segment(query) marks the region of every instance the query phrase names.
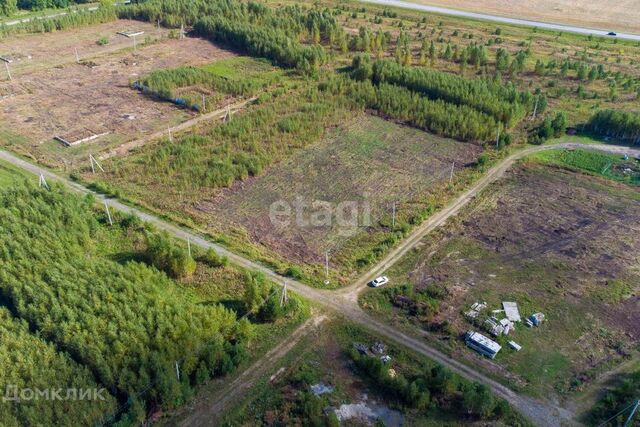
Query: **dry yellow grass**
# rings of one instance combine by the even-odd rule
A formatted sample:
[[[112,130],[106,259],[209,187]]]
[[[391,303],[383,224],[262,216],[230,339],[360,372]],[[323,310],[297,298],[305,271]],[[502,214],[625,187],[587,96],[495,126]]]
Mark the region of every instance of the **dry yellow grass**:
[[[418,3],[446,7],[482,13],[506,16],[516,18],[566,24],[597,29],[621,31],[640,33],[640,9],[638,0],[535,0],[531,1],[519,0],[410,0]]]

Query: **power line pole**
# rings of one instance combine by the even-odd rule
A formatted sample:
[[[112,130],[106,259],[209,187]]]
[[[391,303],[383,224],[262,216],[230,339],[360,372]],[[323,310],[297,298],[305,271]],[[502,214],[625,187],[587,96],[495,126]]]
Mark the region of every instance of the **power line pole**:
[[[109,225],[113,225],[112,217],[111,217],[108,205],[105,199],[104,203],[105,209],[107,214]]]
[[[327,250],[325,253],[325,278],[326,276],[325,284],[328,284],[329,282],[329,253]]]
[[[6,62],[5,61],[5,65],[7,73],[9,80],[10,81],[12,81],[12,76],[9,68],[9,64]]]
[[[173,139],[171,131],[171,129],[169,126],[168,128],[169,142],[172,143],[173,143]]]
[[[499,124],[498,127],[497,135],[496,140],[496,148],[499,148],[499,141],[501,130],[501,124]]]
[[[202,109],[203,113],[206,108],[206,101],[205,94],[202,94]]]
[[[281,296],[280,303],[280,307],[282,307],[287,303],[288,303],[287,284],[286,280],[285,282],[284,280],[284,284]]]
[[[631,425],[632,424],[630,424],[636,412],[640,406],[640,399],[638,400],[637,400],[635,405],[632,410],[623,427],[627,427]]]
[[[39,187],[43,187],[47,189],[49,189],[49,187],[47,183],[43,174],[40,174],[39,179]]]
[[[179,383],[180,379],[180,374],[178,361],[175,361],[175,365],[176,373],[178,381]]]
[[[79,63],[80,63],[80,60],[77,48],[74,48],[75,52],[76,62]]]
[[[392,229],[395,228],[396,212],[396,201],[394,201],[392,205]]]
[[[97,166],[98,167],[100,171],[104,172],[104,170],[100,164],[94,157],[91,153],[90,155],[90,161],[92,172],[94,175],[95,173],[95,166]]]
[[[455,162],[452,162],[452,165],[450,175],[450,184],[452,183],[453,179],[454,172]]]
[[[192,256],[191,247],[190,239],[188,237],[187,239],[188,249],[188,254],[190,258]]]
[[[539,94],[536,98],[536,102],[534,108],[532,119],[533,120],[535,120],[537,112],[538,104],[540,96]]]

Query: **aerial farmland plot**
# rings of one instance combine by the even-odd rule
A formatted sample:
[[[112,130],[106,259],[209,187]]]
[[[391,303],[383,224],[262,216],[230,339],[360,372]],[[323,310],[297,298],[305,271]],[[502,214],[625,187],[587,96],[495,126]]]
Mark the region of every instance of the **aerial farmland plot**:
[[[376,228],[392,228],[393,203],[398,215],[409,216],[426,198],[430,190],[437,188],[450,179],[452,166],[459,172],[474,165],[482,149],[477,146],[441,138],[368,115],[359,115],[327,133],[321,142],[298,152],[280,163],[263,175],[234,185],[224,190],[215,198],[198,202],[195,209],[217,219],[219,223],[242,228],[254,242],[298,263],[324,263],[326,251],[336,258],[331,264],[340,269],[340,262],[353,262],[348,243],[353,238],[364,244],[363,234],[371,241],[378,239]],[[280,205],[285,209],[284,217],[271,222],[271,216],[278,216]]]
[[[177,108],[170,103],[158,101],[131,88],[131,83],[154,70],[174,67],[178,65],[201,65],[233,56],[230,52],[219,48],[207,41],[196,38],[168,38],[169,31],[136,21],[120,20],[110,23],[74,30],[49,34],[23,35],[0,42],[0,52],[23,52],[30,56],[9,64],[13,80],[1,81],[0,130],[3,144],[13,146],[14,150],[51,166],[72,170],[88,163],[89,153],[98,157],[99,153],[129,141],[140,139],[181,123],[196,116],[196,112],[183,108]],[[115,33],[130,28],[145,32],[137,38],[135,50],[132,39]],[[55,137],[71,141],[88,139],[69,148]],[[96,44],[103,37],[108,37],[108,43],[103,45]],[[79,53],[80,63],[75,60],[75,48]],[[51,56],[52,49],[60,53]]]
[[[484,329],[482,319],[501,309],[501,301],[516,301],[523,318],[538,312],[544,313],[545,321],[538,327],[528,328],[522,323],[516,323],[515,331],[496,339],[504,347],[494,363],[484,363],[488,369],[533,394],[555,393],[565,395],[584,390],[606,372],[637,357],[640,270],[637,252],[640,242],[637,223],[640,218],[640,192],[637,186],[618,183],[558,165],[543,165],[538,160],[524,162],[482,193],[461,216],[449,223],[447,229],[433,234],[387,273],[396,286],[385,289],[383,295],[374,291],[363,295],[361,305],[408,326],[430,331],[436,336],[458,336],[471,329]],[[474,321],[464,315],[475,302],[488,303],[485,312]],[[468,349],[454,343],[450,351],[464,359],[477,359]],[[517,353],[506,344],[512,339],[523,347]]]

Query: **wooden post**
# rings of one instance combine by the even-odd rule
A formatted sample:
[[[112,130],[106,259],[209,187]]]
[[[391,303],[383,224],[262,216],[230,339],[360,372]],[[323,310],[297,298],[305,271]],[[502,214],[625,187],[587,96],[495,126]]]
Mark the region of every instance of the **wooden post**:
[[[76,62],[79,63],[80,63],[80,61],[77,48],[74,48],[75,52]]]
[[[10,81],[12,81],[12,76],[10,72],[9,65],[6,61],[5,64],[5,65],[7,73],[9,80]]]

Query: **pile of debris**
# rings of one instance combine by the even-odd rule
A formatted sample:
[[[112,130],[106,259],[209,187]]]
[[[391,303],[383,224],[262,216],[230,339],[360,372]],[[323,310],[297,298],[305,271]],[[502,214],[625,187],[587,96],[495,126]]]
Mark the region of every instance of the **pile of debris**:
[[[385,343],[377,342],[370,346],[360,343],[354,343],[354,347],[360,354],[364,356],[375,357],[379,357],[382,362],[386,364],[391,361],[391,357],[387,354],[387,349]]]
[[[484,327],[493,337],[506,336],[515,330],[515,324],[522,321],[517,302],[507,301],[502,301],[502,310],[493,310],[490,315],[485,318],[482,324]],[[500,351],[501,347],[498,343],[476,332],[470,331],[465,336],[466,344],[487,357],[494,358],[496,354]],[[471,321],[478,319],[482,311],[487,308],[487,302],[476,302],[472,305],[470,310],[464,313],[467,318]],[[538,312],[533,314],[524,320],[524,324],[530,327],[538,326],[544,321],[545,317],[543,313]],[[523,347],[514,341],[508,341],[509,346],[516,351],[520,351]],[[499,313],[504,313],[504,317],[498,318]]]

